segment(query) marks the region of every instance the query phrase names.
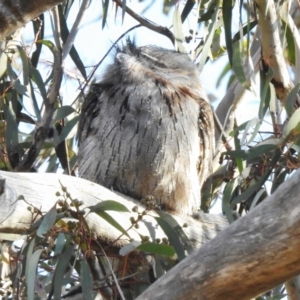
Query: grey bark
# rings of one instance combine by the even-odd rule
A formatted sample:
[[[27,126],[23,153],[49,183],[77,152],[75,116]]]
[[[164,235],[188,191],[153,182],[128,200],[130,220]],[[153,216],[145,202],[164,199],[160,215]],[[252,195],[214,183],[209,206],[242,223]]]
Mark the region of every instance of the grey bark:
[[[232,299],[247,300],[273,288],[300,273],[300,206],[299,202],[300,186],[300,169],[287,181],[278,188],[276,192],[255,208],[248,214],[236,221],[223,231],[215,238],[194,252],[146,290],[137,300],[148,299],[154,300],[163,299],[181,300]]]
[[[10,1],[1,1],[0,10],[0,39],[4,38],[11,33],[33,19],[37,17],[42,13],[47,10],[64,1],[61,0],[38,0],[40,1],[32,0],[12,0]]]
[[[22,234],[30,226],[32,218],[31,213],[26,209],[30,204],[45,212],[55,205],[59,197],[55,196],[56,192],[62,193],[60,182],[68,191],[73,199],[84,200],[84,207],[94,205],[101,201],[108,200],[114,200],[123,204],[130,210],[135,206],[139,206],[139,211],[143,211],[144,208],[139,201],[108,189],[96,184],[80,178],[63,175],[46,173],[47,174],[29,173],[13,173],[0,171],[1,180],[5,180],[5,184],[4,193],[0,195],[0,233],[10,234],[4,238],[9,240],[9,236],[13,235],[13,239],[16,237],[12,234]],[[193,247],[198,248],[212,238],[228,224],[224,216],[214,215],[207,215],[200,213],[198,221],[192,217],[174,216],[179,225],[188,224],[188,227],[184,229],[192,243]],[[112,241],[116,239],[120,236],[120,232],[93,213],[86,218],[92,232],[97,235],[100,241]],[[149,231],[143,222],[147,222],[147,226],[152,226],[157,238],[161,238],[166,237],[159,227],[152,216],[158,216],[153,212],[146,216],[140,224],[140,229],[129,230],[129,235],[136,240],[140,240],[139,234],[150,236]],[[126,229],[130,227],[131,223],[129,219],[135,213],[123,213],[111,212],[110,214]],[[115,246],[121,247],[129,242],[123,237]],[[16,200],[22,195],[25,200]]]

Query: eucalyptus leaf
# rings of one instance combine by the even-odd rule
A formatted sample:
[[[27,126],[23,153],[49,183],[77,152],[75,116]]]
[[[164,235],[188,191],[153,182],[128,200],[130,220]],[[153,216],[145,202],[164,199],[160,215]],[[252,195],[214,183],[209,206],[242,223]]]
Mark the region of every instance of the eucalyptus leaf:
[[[289,94],[285,103],[285,108],[288,115],[289,116],[291,116],[294,110],[294,106],[295,100],[299,92],[300,84],[299,82],[298,84],[296,84]]]
[[[56,142],[57,145],[61,143],[61,142],[65,140],[74,127],[78,122],[79,121],[79,117],[78,115],[73,118],[74,119],[69,120],[58,137],[58,140]]]
[[[140,246],[141,244],[141,242],[136,240],[134,240],[129,243],[125,245],[119,250],[119,254],[122,256],[125,256],[132,252],[136,250],[136,248]]]
[[[291,132],[300,122],[300,108],[299,108],[297,109],[296,109],[290,118],[284,130],[283,135],[286,138]]]
[[[172,246],[173,246],[180,261],[184,259],[186,257],[184,248],[176,232],[172,226],[160,217],[155,217],[155,219],[162,229],[168,238],[169,241]]]
[[[27,299],[30,300],[34,300],[35,298],[35,284],[36,280],[37,268],[39,261],[41,253],[45,250],[41,249],[37,249],[31,256],[28,265],[25,266],[28,268],[27,274],[30,275],[25,277],[26,281],[27,289]]]
[[[42,221],[37,231],[37,236],[44,238],[43,234],[47,233],[52,227],[55,224],[57,215],[56,204],[43,216]]]
[[[84,256],[83,259],[81,261],[81,269],[80,276],[81,274],[80,280],[82,287],[82,291],[85,300],[94,300],[93,293],[92,294],[93,288],[93,280],[89,266]]]
[[[181,17],[178,6],[176,6],[173,15],[173,25],[175,40],[175,44],[176,50],[177,50],[182,53],[186,53],[186,50],[183,44],[184,40],[185,42],[185,37],[184,37],[182,24]]]
[[[98,210],[97,213],[98,217],[99,216],[106,221],[111,225],[121,232],[123,234],[130,238],[130,237],[126,230],[110,215],[104,211]]]
[[[136,250],[138,250],[146,252],[152,254],[167,256],[171,257],[175,255],[175,251],[173,247],[168,245],[163,244],[159,244],[151,242],[146,242],[137,247]]]
[[[74,245],[68,245],[65,250],[60,257],[56,266],[52,283],[52,287],[54,290],[54,299],[61,299],[61,288],[63,284],[63,280],[71,258],[74,253],[75,247]]]
[[[112,200],[104,200],[106,201],[102,201],[93,206],[89,206],[88,208],[89,208],[91,212],[95,212],[96,213],[104,211],[109,211],[126,212],[130,212],[126,206],[116,201]]]
[[[55,110],[53,117],[53,122],[55,122],[61,119],[63,119],[70,115],[71,114],[76,112],[76,111],[72,106],[66,105],[61,107],[60,107]]]
[[[29,80],[29,69],[28,58],[25,51],[24,50],[21,46],[17,45],[17,48],[20,54],[21,59],[22,63],[23,70],[23,82],[25,86],[28,84]]]

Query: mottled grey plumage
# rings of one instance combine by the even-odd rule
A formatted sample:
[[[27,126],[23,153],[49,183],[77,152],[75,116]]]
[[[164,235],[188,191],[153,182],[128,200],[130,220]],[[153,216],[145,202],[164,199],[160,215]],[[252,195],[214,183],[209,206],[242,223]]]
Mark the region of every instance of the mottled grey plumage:
[[[117,49],[114,62],[107,69],[101,82],[92,86],[83,105],[81,119],[78,130],[79,146],[79,175],[82,177],[135,198],[140,199],[147,195],[153,195],[166,210],[184,214],[195,212],[200,206],[200,190],[202,184],[209,172],[214,142],[213,137],[214,129],[211,109],[206,94],[199,81],[199,73],[187,55],[153,46],[136,47],[129,39],[125,47]]]

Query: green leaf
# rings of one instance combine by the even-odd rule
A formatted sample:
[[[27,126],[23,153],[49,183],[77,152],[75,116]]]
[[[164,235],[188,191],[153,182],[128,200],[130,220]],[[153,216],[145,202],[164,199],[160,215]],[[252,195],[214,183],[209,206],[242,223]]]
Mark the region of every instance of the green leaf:
[[[284,130],[283,135],[286,139],[290,133],[291,133],[293,129],[295,129],[298,124],[299,124],[300,120],[300,108],[299,108],[297,109],[296,109],[290,118],[287,125],[286,126]]]
[[[222,6],[223,18],[225,34],[225,38],[226,46],[228,54],[229,62],[232,67],[233,64],[233,52],[232,33],[231,27],[232,21],[232,11],[233,7],[232,2],[231,0],[223,0]]]
[[[82,291],[85,300],[92,300],[94,299],[92,291],[93,291],[93,280],[92,278],[90,268],[84,256],[83,258],[80,265],[81,265],[80,280],[82,287]]]
[[[295,100],[299,92],[300,84],[299,82],[291,91],[288,96],[285,104],[285,108],[288,116],[291,116],[294,110],[294,106]]]
[[[70,50],[69,54],[71,58],[85,80],[87,78],[86,71],[83,63],[74,45],[73,45]],[[60,23],[61,29],[61,36],[64,44],[66,42],[69,35],[69,30],[67,24],[66,19],[64,15],[62,10],[62,6],[58,6],[59,16]]]
[[[279,169],[278,172],[275,172],[275,177],[272,183],[271,194],[273,194],[281,184],[285,181],[288,174],[289,174],[290,170],[284,169],[286,170]],[[280,174],[277,174],[278,173]]]
[[[47,95],[45,85],[39,71],[36,68],[32,67],[30,69],[30,78],[34,81],[37,86],[44,101],[45,104],[47,101]]]
[[[273,168],[269,167],[266,171],[264,175],[259,178],[253,185],[249,187],[242,193],[233,199],[231,202],[232,205],[235,205],[239,203],[248,199],[253,193],[257,193],[265,182],[267,181],[272,172]],[[281,151],[282,150],[277,147],[275,151],[274,152],[271,162],[268,164],[271,166],[275,166],[277,163],[281,155]]]
[[[239,184],[239,178],[234,178],[227,183],[224,189],[222,203],[222,207],[223,211],[224,211],[229,223],[231,223],[234,221],[233,212],[232,214],[231,199],[233,198],[233,194],[236,190]]]
[[[130,212],[126,206],[116,201],[112,200],[108,200],[100,202],[93,206],[90,206],[88,207],[91,211],[92,212],[98,213],[100,211],[109,211],[126,212]]]
[[[69,115],[76,112],[76,111],[72,106],[66,105],[65,106],[59,107],[54,113],[53,118],[53,122],[55,122],[61,119],[63,119],[67,117]]]
[[[173,246],[180,261],[184,259],[186,257],[184,249],[182,244],[176,232],[172,226],[167,222],[160,217],[155,217],[155,219],[162,229],[168,238],[169,241],[172,246]]]
[[[278,144],[276,143],[272,143],[271,139],[269,142],[271,143],[267,144],[258,145],[249,149],[250,150],[237,150],[224,152],[224,154],[228,155],[232,157],[244,160],[249,160],[253,158],[259,157],[268,153],[274,150],[278,147]]]
[[[69,121],[63,129],[56,142],[57,146],[59,144],[66,139],[69,134],[74,127],[78,122],[79,120],[79,116],[75,116],[74,118]]]
[[[34,31],[34,36],[37,36],[38,32],[40,35],[37,37],[41,40],[43,40],[44,36],[44,29],[46,25],[45,22],[44,18],[44,14],[41,14],[38,19],[33,20],[32,23]],[[34,52],[32,53],[31,62],[32,66],[36,68],[38,64],[42,46],[42,44],[38,43],[36,43],[36,48]],[[39,26],[42,24],[43,24],[43,26]]]
[[[211,16],[211,20],[209,20],[205,22],[205,26],[207,29],[208,33],[206,37],[205,38],[204,46],[202,51],[200,60],[198,65],[199,67],[200,72],[202,71],[205,64],[207,60],[207,58],[211,51],[210,48],[212,43],[216,28],[218,12],[219,10],[219,6],[218,2],[213,2],[212,5],[214,4],[215,6],[213,11],[213,15]]]
[[[257,204],[260,199],[261,201],[262,194],[263,196],[266,192],[267,191],[263,188],[257,192],[254,198],[251,203],[251,205],[249,209],[250,212]]]
[[[17,76],[13,70],[9,61],[7,61],[7,68],[8,74],[11,79],[11,84],[12,82],[13,86],[17,92],[21,95],[27,95],[27,88],[25,86],[21,84]]]
[[[192,10],[195,4],[195,1],[193,0],[187,0],[184,7],[182,11],[181,18],[181,22],[184,23],[184,22]],[[202,1],[201,2],[202,4]]]
[[[104,211],[98,210],[97,210],[96,214],[102,218],[118,230],[125,235],[130,238],[129,234],[127,232],[114,218]]]
[[[135,251],[138,246],[141,245],[141,241],[134,240],[129,243],[125,245],[120,249],[119,253],[121,256],[125,256],[134,251]]]
[[[32,80],[30,80],[29,83],[29,97],[31,101],[34,111],[36,117],[38,122],[41,120],[41,115],[38,104],[36,99],[34,90]]]
[[[270,90],[270,83],[273,77],[273,70],[270,68],[269,67],[267,73],[265,73],[262,69],[260,72],[260,102],[259,111],[258,115],[260,120],[263,120],[264,117],[266,112],[269,107],[271,97]]]
[[[29,69],[28,58],[26,54],[26,53],[23,48],[18,45],[17,46],[18,50],[20,54],[21,59],[23,68],[23,82],[25,86],[28,84],[29,80]]]
[[[219,76],[216,83],[216,88],[220,87],[220,85],[222,81],[225,77],[227,73],[231,72],[231,69],[230,64],[227,63],[226,65]]]
[[[173,27],[175,39],[175,46],[176,50],[182,53],[186,53],[186,50],[183,44],[184,40],[185,42],[185,37],[184,37],[182,24],[181,17],[178,6],[176,6],[173,15]]]
[[[102,0],[102,9],[103,13],[102,18],[102,29],[104,29],[106,23],[108,10],[109,4],[109,0],[104,0],[104,1]]]
[[[241,145],[240,141],[238,137],[239,133],[237,130],[235,130],[237,126],[236,122],[236,118],[234,121],[234,143],[236,151],[241,151]],[[236,157],[236,159],[235,161],[237,166],[240,173],[242,172],[244,168],[242,159],[240,158],[242,157]]]
[[[240,41],[233,44],[233,56],[234,58],[232,62],[232,69],[234,72],[238,80],[243,86],[244,88],[249,89],[249,83],[248,83],[245,75],[242,61],[244,54],[242,41]]]
[[[180,226],[176,219],[171,215],[166,212],[162,211],[158,211],[157,214],[171,226],[175,231],[181,242],[188,253],[189,254],[191,254],[194,250],[191,242],[188,237],[185,233],[182,227],[183,226]]]
[[[287,45],[285,49],[285,55],[288,59],[289,63],[294,66],[296,65],[296,55],[295,51],[296,47],[295,44],[295,38],[293,33],[290,27],[286,23],[283,19],[281,19],[282,23],[282,27],[284,28],[285,40],[286,45]]]
[[[245,34],[249,34],[249,33],[257,24],[257,20],[254,20],[248,23],[248,21],[242,28],[242,35],[243,35],[241,38],[240,30],[238,30],[236,34],[233,37],[231,43],[234,43],[240,40],[241,40],[241,39]],[[222,0],[226,2],[228,1],[224,0]],[[229,0],[228,2],[230,2]]]
[[[43,216],[42,221],[37,231],[37,236],[41,237],[42,238],[44,237],[43,234],[47,233],[52,227],[55,224],[57,215],[56,204],[46,213],[47,214]]]
[[[7,123],[5,134],[5,138],[6,144],[7,149],[10,149],[10,145],[12,144],[17,145],[18,143],[18,126],[16,121],[16,117],[12,106],[12,101],[11,101],[7,104],[9,105],[4,105],[2,106],[4,113],[5,119]]]
[[[52,283],[52,287],[54,290],[54,299],[61,299],[61,288],[63,284],[63,280],[71,258],[74,253],[75,247],[74,245],[68,245],[63,253],[60,257],[57,264],[55,269]]]
[[[40,40],[36,42],[37,44],[39,43],[44,45],[52,52],[53,56],[53,61],[54,59],[53,65],[56,65],[56,61],[59,54],[58,55],[58,51],[54,44],[51,41],[47,40]],[[44,85],[45,86],[47,85],[49,81],[53,78],[53,67],[51,71],[51,72],[47,79],[45,80]]]
[[[35,239],[34,237],[24,249],[22,252],[26,259],[25,272],[25,277],[27,280],[26,279],[27,290],[28,296],[27,294],[28,299],[34,299],[34,279],[32,282],[32,277],[30,262],[32,257],[33,251],[35,244]],[[34,273],[35,275],[36,273],[36,268]]]
[[[243,135],[240,141],[240,144],[243,145],[247,144],[247,145],[251,143],[250,140],[248,143],[247,140],[248,132],[252,127],[257,125],[259,123],[260,125],[260,120],[256,118],[251,119],[253,120],[248,121],[245,129],[243,133]]]
[[[171,259],[167,259],[169,258],[165,256],[160,256],[154,255],[155,263],[153,266],[155,272],[156,278],[157,279],[161,277],[165,274],[165,271],[169,271],[172,267],[170,264]]]
[[[152,254],[168,256],[171,257],[175,255],[175,251],[173,247],[168,245],[154,243],[150,242],[146,242],[137,247],[136,249],[142,251]]]
[[[27,289],[27,298],[28,300],[30,299],[34,300],[35,299],[34,294],[35,296],[35,285],[37,270],[37,268],[39,261],[41,253],[45,250],[42,249],[39,249],[35,251],[30,258],[29,262],[28,271],[28,276],[30,273],[30,276],[26,277]]]
[[[52,260],[51,261],[52,265],[55,265],[59,258],[59,254],[61,254],[66,243],[65,233],[59,233],[56,239],[55,243],[54,256]]]

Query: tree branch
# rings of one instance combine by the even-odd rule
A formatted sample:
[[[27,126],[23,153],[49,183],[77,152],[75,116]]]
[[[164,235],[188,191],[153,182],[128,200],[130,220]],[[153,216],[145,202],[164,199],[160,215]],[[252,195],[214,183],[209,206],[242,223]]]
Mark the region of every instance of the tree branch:
[[[274,0],[255,0],[255,2],[258,14],[258,23],[260,27],[261,31],[261,40],[263,57],[262,57],[265,67],[272,68],[273,72],[273,77],[272,82],[276,91],[277,96],[280,101],[284,104],[290,91],[291,91],[294,85],[290,77],[284,57],[282,46],[280,38],[278,20],[278,15],[275,6]]]
[[[22,26],[33,19],[37,17],[42,13],[47,10],[64,1],[60,0],[45,0],[41,1],[31,0],[16,0],[14,1],[2,1],[0,7],[0,39],[2,39],[9,35],[9,34]]]
[[[248,300],[292,278],[300,272],[300,207],[299,203],[300,185],[300,169],[287,181],[280,186],[277,191],[252,210],[246,216],[239,219],[229,226],[216,237],[186,258],[146,290],[137,300],[146,299],[156,300],[166,298],[162,295],[168,295],[168,299],[178,300],[231,299]]]
[[[70,176],[48,173],[44,174],[40,173],[13,173],[0,171],[0,175],[5,182],[5,193],[0,195],[1,210],[0,211],[0,232],[8,233],[23,234],[30,226],[32,219],[32,215],[27,209],[29,203],[44,212],[49,211],[55,204],[59,198],[55,196],[56,192],[61,190],[60,182],[68,191],[72,197],[84,201],[84,207],[91,206],[105,200],[114,200],[123,204],[131,211],[134,206],[138,206],[140,212],[145,209],[138,201],[126,196],[112,191],[101,186],[83,179]],[[220,231],[226,227],[228,223],[224,216],[214,215],[210,215],[199,213],[199,221],[191,217],[174,216],[179,225],[188,224],[184,230],[190,239],[194,248],[198,248],[212,238]],[[106,242],[117,240],[121,233],[105,221],[95,214],[91,212],[86,218],[92,232],[96,234],[100,240]],[[148,228],[152,226],[157,238],[162,238],[166,236],[159,227],[153,217],[157,215],[152,211],[140,224],[139,229],[133,229],[129,231],[129,235],[136,240],[140,240],[140,234],[146,236],[150,236]],[[135,213],[126,213],[108,212],[126,229],[131,226],[130,218]],[[119,247],[127,244],[129,239],[122,238],[115,246]],[[26,200],[16,200],[21,194]]]
[[[164,35],[170,39],[173,45],[174,45],[175,42],[175,38],[172,32],[166,27],[160,26],[149,20],[140,16],[141,15],[136,14],[136,13],[126,6],[125,10],[131,17],[137,21],[143,26],[151,30],[160,34]],[[124,6],[123,5],[122,1],[118,0],[113,0],[116,4],[118,6],[122,8]]]

